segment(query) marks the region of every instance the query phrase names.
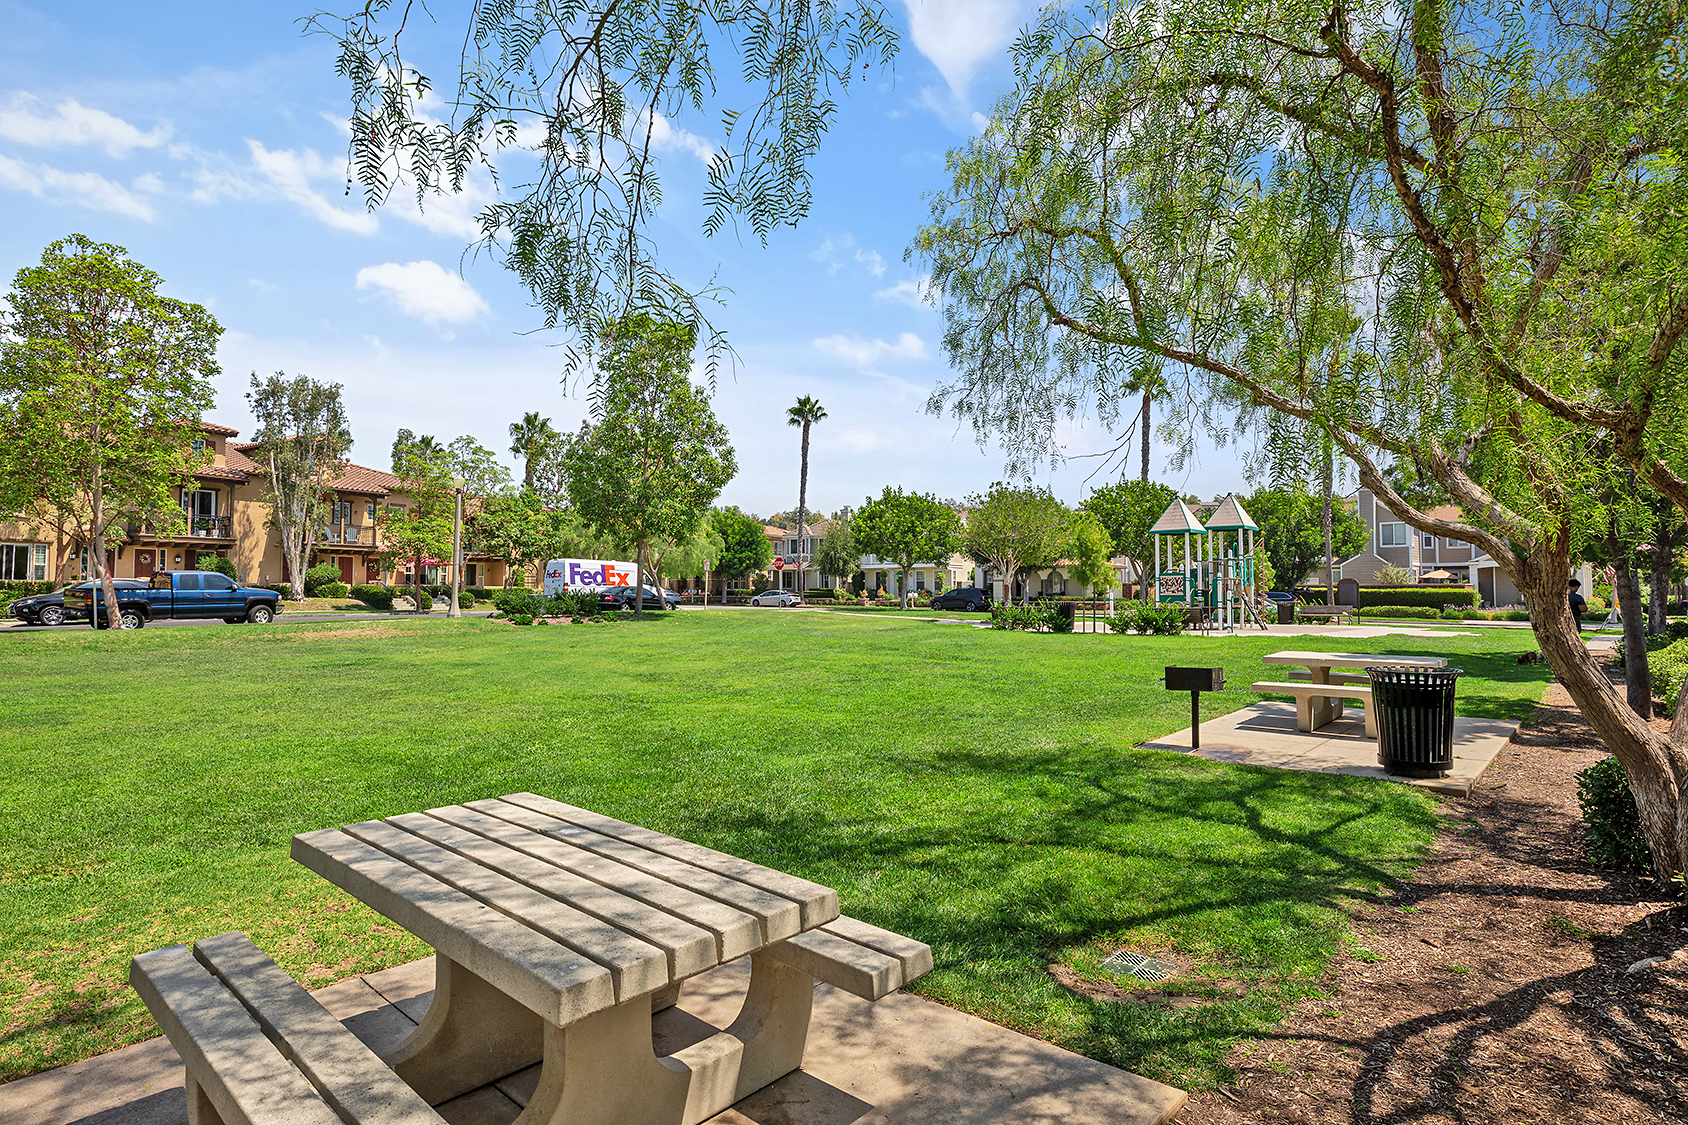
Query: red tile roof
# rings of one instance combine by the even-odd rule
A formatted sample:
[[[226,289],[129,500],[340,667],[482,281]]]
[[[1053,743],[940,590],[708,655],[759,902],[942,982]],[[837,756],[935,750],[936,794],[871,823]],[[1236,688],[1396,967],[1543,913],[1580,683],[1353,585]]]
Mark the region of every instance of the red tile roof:
[[[343,473],[330,482],[330,487],[338,491],[378,496],[401,490],[402,480],[393,474],[366,467],[348,463]]]
[[[214,423],[202,421],[198,424],[204,433],[222,436],[236,436],[241,431]]]

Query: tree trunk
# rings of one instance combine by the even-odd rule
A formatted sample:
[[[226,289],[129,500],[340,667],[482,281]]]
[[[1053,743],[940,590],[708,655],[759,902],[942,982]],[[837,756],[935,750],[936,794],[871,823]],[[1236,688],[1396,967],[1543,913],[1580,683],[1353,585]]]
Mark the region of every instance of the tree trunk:
[[[106,517],[103,505],[103,484],[97,459],[91,472],[90,513],[91,551],[99,585],[94,602],[103,594],[106,627],[115,629],[119,620],[114,585],[110,573],[105,532]],[[90,605],[90,624],[97,629],[100,614],[98,605]],[[101,428],[97,422],[93,428],[93,443],[97,449],[101,441]]]
[[[1335,607],[1334,595],[1333,502],[1334,478],[1334,445],[1327,437],[1323,478],[1322,521],[1326,561],[1326,581],[1327,607]]]
[[[799,522],[797,545],[796,588],[794,592],[801,597],[805,591],[803,552],[806,524],[806,499],[807,469],[810,441],[810,422],[806,420],[802,424],[800,473]]]
[[[1651,678],[1646,647],[1646,637],[1642,612],[1639,577],[1623,544],[1613,534],[1608,536],[1608,547],[1616,573],[1614,588],[1621,606],[1624,640],[1626,689],[1629,705],[1640,718],[1648,721],[1652,716]]]
[[[1149,481],[1150,440],[1152,389],[1145,385],[1139,422],[1140,430],[1140,480],[1145,483]]]
[[[1688,805],[1682,801],[1683,788],[1688,786],[1688,745],[1678,745],[1655,731],[1619,695],[1616,688],[1582,642],[1564,590],[1570,557],[1567,549],[1550,553],[1550,558],[1525,557],[1523,574],[1510,576],[1529,602],[1532,627],[1541,651],[1587,721],[1624,768],[1652,854],[1655,877],[1664,887],[1688,865]]]
[[[634,601],[635,611],[635,618],[643,618],[643,608],[644,562],[646,557],[647,545],[648,540],[641,538],[638,542],[636,550],[636,581]]]
[[[1668,628],[1669,578],[1676,545],[1677,536],[1669,533],[1665,525],[1668,519],[1660,519],[1650,557],[1650,585],[1651,601],[1648,611],[1649,632],[1664,633]]]

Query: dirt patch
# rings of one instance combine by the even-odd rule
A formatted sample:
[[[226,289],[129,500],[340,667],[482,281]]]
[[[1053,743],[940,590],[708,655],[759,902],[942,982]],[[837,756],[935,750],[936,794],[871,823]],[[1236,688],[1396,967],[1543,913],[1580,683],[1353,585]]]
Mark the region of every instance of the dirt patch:
[[[1210,1001],[1209,997],[1190,995],[1162,988],[1123,988],[1110,981],[1092,979],[1080,975],[1067,965],[1055,963],[1048,966],[1048,971],[1060,987],[1075,995],[1097,1001],[1140,1004],[1177,1009],[1194,1007]]]
[[[1352,911],[1356,942],[1338,958],[1324,983],[1327,998],[1302,1003],[1273,1035],[1240,1044],[1228,1061],[1239,1076],[1228,1088],[1196,1094],[1178,1121],[1190,1125],[1305,1122],[1448,1123],[1678,1122],[1688,1118],[1688,954],[1671,957],[1688,944],[1688,908],[1664,899],[1650,881],[1590,869],[1577,841],[1576,773],[1604,756],[1604,750],[1561,687],[1553,684],[1535,716],[1499,754],[1470,797],[1445,803],[1446,827],[1414,880],[1400,885],[1390,899]],[[1634,963],[1653,957],[1671,958],[1630,972]]]

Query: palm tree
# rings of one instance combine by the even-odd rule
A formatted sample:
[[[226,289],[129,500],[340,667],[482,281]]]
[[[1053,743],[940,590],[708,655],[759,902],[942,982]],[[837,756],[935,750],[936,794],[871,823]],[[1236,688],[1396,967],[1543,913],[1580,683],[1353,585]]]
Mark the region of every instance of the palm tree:
[[[827,416],[819,402],[810,396],[805,395],[798,398],[795,405],[788,409],[788,424],[795,427],[800,426],[802,431],[801,448],[800,488],[798,514],[798,559],[796,575],[796,591],[800,596],[805,588],[803,584],[804,571],[802,557],[802,548],[806,530],[806,494],[811,426]]]
[[[520,422],[510,424],[508,429],[512,442],[510,448],[511,453],[524,461],[524,487],[530,490],[534,488],[534,476],[536,467],[540,459],[559,435],[554,429],[549,418],[541,418],[537,412],[530,411],[525,414]]]

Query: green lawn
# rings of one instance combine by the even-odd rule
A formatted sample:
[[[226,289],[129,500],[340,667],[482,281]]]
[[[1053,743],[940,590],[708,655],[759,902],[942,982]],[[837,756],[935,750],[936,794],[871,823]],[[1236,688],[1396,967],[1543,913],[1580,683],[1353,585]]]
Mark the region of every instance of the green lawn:
[[[1188,698],[1162,690],[1163,664],[1224,664],[1233,690],[1203,698],[1210,716],[1248,704],[1262,653],[1302,643],[1301,638],[1161,638],[1007,633],[838,613],[677,613],[649,623],[515,628],[498,622],[409,620],[10,635],[0,645],[0,1076],[6,1080],[156,1033],[124,979],[134,952],[241,928],[311,987],[425,954],[424,947],[287,858],[292,833],[519,790],[542,792],[837,886],[844,911],[932,943],[938,964],[918,992],[1109,1062],[1187,1086],[1215,1082],[1228,1041],[1269,1028],[1285,1002],[1309,991],[1347,930],[1341,904],[1373,894],[1421,857],[1437,825],[1434,800],[1414,788],[1360,779],[1244,768],[1132,747],[1186,725]],[[1546,670],[1514,662],[1531,637],[1489,629],[1474,637],[1320,639],[1323,647],[1458,655],[1462,712],[1522,719],[1543,690]],[[1084,970],[1120,942],[1184,959],[1215,1000],[1184,1010],[1081,1000],[1055,985],[1047,966],[1060,960]]]

